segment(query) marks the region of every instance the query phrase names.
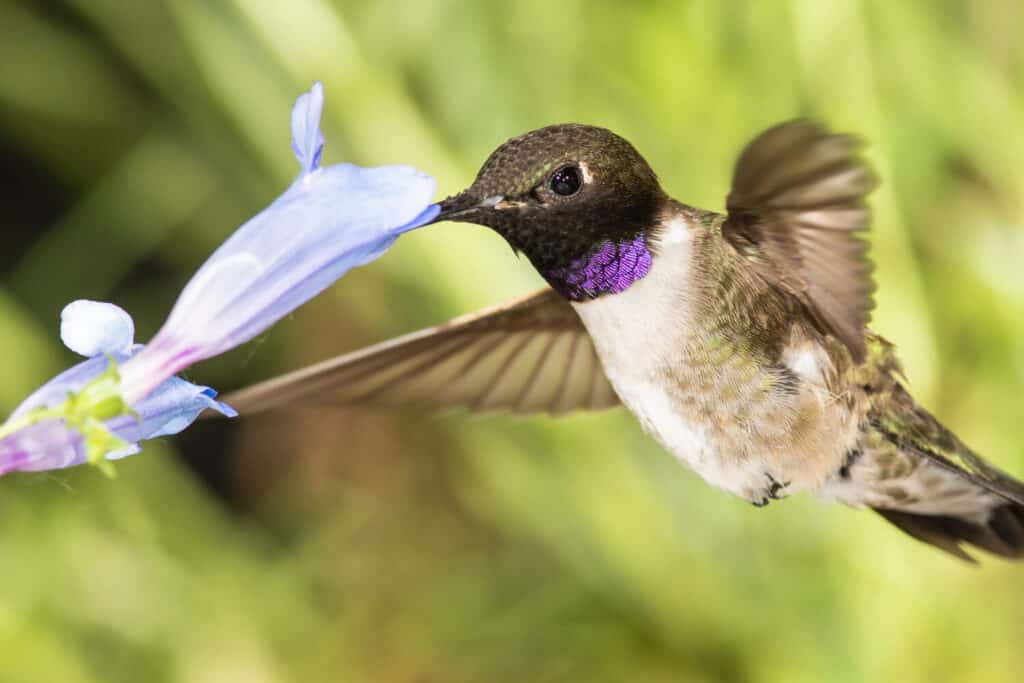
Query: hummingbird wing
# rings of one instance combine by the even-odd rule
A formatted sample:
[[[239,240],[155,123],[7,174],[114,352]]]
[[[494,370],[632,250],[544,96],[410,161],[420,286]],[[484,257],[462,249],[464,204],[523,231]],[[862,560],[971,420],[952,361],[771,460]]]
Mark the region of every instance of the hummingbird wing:
[[[439,408],[462,408],[475,411],[506,410],[517,413],[545,412],[555,415],[576,409],[603,409],[618,405],[618,399],[606,377],[591,340],[573,308],[554,291],[546,289],[526,297],[315,364],[232,393],[223,399],[243,414],[252,414],[287,406],[337,406],[356,405],[393,407],[416,404]]]
[[[760,134],[743,150],[735,166],[731,191],[727,200],[728,217],[722,228],[724,236],[768,282],[799,297],[821,328],[841,340],[859,363],[865,356],[865,329],[872,306],[871,266],[865,255],[867,246],[856,234],[869,226],[870,213],[863,199],[877,183],[869,168],[857,157],[861,143],[851,136],[831,134],[813,121],[799,120],[778,125]]]

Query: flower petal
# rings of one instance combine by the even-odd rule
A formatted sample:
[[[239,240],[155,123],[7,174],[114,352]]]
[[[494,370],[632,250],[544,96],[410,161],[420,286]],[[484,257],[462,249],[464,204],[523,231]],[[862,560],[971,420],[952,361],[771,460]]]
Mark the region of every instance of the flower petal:
[[[319,127],[324,100],[322,84],[318,81],[313,84],[311,91],[298,97],[292,111],[291,118],[292,148],[304,173],[309,173],[316,170],[319,166],[324,142],[324,137]]]
[[[129,442],[134,442],[178,433],[188,427],[205,409],[213,409],[228,417],[237,417],[237,412],[226,404],[213,400],[218,393],[209,387],[194,384],[178,377],[172,377],[162,384],[144,400],[133,407],[138,416],[124,415],[107,422],[117,435]]]
[[[132,345],[134,337],[134,324],[130,315],[114,304],[87,300],[77,300],[67,305],[61,313],[61,339],[67,347],[82,356],[91,357],[106,353],[126,353]]]
[[[439,204],[432,204],[424,209],[419,215],[405,225],[398,228],[394,231],[396,235],[400,235],[422,226],[432,221],[440,212],[441,208]]]
[[[69,429],[61,419],[50,419],[26,427],[0,440],[0,475],[16,470],[27,471],[35,471],[61,468],[85,462],[85,456],[83,439],[77,431]]]
[[[299,178],[280,198],[236,231],[208,260],[185,287],[165,325],[142,353],[122,368],[129,399],[146,393],[145,381],[162,380],[193,363],[224,352],[247,341],[326,288],[353,267],[362,265],[381,255],[400,234],[432,219],[438,208],[429,205],[435,190],[434,179],[408,166],[365,168],[341,163]]]

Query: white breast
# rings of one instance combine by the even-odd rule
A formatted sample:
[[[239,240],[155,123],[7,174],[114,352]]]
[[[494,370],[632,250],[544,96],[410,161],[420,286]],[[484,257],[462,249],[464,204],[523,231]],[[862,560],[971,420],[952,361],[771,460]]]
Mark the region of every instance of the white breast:
[[[737,479],[746,477],[719,457],[703,426],[679,412],[668,385],[665,369],[678,363],[687,337],[691,332],[691,312],[695,301],[688,294],[686,284],[691,281],[693,234],[683,218],[676,218],[665,225],[655,259],[648,275],[624,292],[573,305],[592,337],[609,379],[622,401],[637,417],[646,431],[653,436],[667,449],[713,484],[735,492],[745,488]]]

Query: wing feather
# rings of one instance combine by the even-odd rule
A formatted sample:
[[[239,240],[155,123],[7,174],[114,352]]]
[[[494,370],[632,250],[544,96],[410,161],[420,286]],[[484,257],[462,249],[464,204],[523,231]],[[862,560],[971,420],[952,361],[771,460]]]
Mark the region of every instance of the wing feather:
[[[549,289],[515,301],[344,355],[260,383],[228,395],[224,400],[246,415],[283,407],[364,405],[382,407],[396,407],[417,404],[442,409],[462,408],[477,411],[507,410],[518,413],[546,412],[554,415],[577,409],[598,410],[618,405],[618,399],[607,380],[591,340],[576,313],[566,301]]]
[[[798,297],[824,329],[841,340],[858,362],[865,358],[865,330],[872,305],[871,267],[865,256],[866,246],[855,234],[868,228],[870,215],[863,198],[876,186],[874,175],[857,156],[861,145],[851,136],[830,134],[812,121],[792,121],[765,131],[745,148],[737,163],[727,206],[729,215],[723,227],[723,235],[764,279]]]

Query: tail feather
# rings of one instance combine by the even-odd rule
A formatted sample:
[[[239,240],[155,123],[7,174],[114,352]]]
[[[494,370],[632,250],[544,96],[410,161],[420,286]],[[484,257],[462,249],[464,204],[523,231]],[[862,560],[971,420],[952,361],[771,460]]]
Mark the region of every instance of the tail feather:
[[[855,370],[855,382],[865,389],[869,403],[863,438],[840,472],[830,492],[841,501],[860,507],[869,507],[909,535],[968,561],[974,561],[962,546],[969,545],[1008,559],[1024,559],[1024,483],[982,459],[913,398],[907,389],[893,346],[878,336],[869,336],[870,359]]]
[[[897,510],[875,509],[881,516],[912,537],[937,547],[959,558],[972,563],[977,561],[960,546],[965,543],[1008,559],[1024,560],[1024,505],[1008,503],[993,509],[987,521],[983,524],[971,522],[957,517],[917,514]]]

